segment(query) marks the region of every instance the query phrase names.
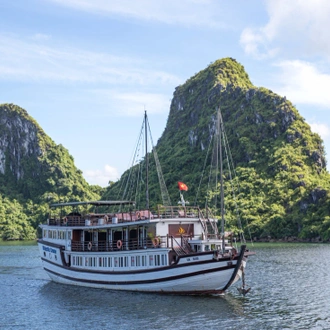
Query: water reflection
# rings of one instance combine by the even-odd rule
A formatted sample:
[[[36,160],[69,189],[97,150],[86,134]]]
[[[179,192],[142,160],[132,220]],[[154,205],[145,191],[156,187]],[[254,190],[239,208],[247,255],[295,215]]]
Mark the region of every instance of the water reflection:
[[[107,329],[111,328],[122,329],[199,329],[203,328],[218,329],[222,328],[235,329],[330,329],[330,276],[328,272],[330,268],[330,245],[312,244],[262,244],[254,246],[257,254],[250,258],[247,267],[246,282],[252,289],[246,297],[240,296],[234,286],[226,295],[206,297],[194,296],[174,296],[94,289],[52,283],[42,268],[36,246],[0,246],[0,287],[2,302],[0,321],[4,329],[20,328],[33,329],[49,329],[72,328]]]
[[[181,329],[191,329],[198,325],[205,324],[203,325],[214,326],[221,324],[221,320],[228,320],[244,315],[244,311],[243,307],[244,299],[229,294],[222,296],[212,296],[208,297],[194,296],[186,296],[151,294],[132,292],[105,290],[63,285],[50,282],[40,287],[40,293],[45,304],[58,313],[64,319],[76,318],[78,312],[85,325],[95,322],[111,323],[113,327],[124,328],[128,324],[134,325],[134,328],[141,329],[152,324],[159,329],[165,329],[177,327]],[[192,325],[191,320],[195,321]]]

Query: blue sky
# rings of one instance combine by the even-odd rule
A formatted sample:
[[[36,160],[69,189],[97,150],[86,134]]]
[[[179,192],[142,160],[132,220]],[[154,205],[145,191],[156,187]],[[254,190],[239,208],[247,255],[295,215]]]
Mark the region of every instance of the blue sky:
[[[310,125],[313,131],[319,133],[324,141],[326,152],[330,154],[330,20],[330,0],[249,0],[92,0],[0,0],[0,103],[13,103],[23,107],[55,142],[67,148],[89,183],[106,186],[109,180],[117,180],[129,166],[143,118],[144,108],[148,112],[154,143],[160,137],[165,127],[174,90],[179,85],[217,59],[228,57],[234,58],[244,66],[254,86],[268,88],[290,100]]]

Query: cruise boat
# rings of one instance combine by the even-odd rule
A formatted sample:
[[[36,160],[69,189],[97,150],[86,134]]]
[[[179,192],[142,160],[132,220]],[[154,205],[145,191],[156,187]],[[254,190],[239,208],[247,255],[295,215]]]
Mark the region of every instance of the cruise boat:
[[[183,197],[183,192],[189,188],[183,183],[179,181],[180,202],[177,206],[159,205],[155,208],[147,207],[137,209],[135,202],[130,200],[73,202],[52,204],[47,223],[40,225],[42,232],[42,238],[38,240],[39,248],[44,269],[53,281],[60,283],[105,289],[176,294],[221,294],[237,281],[242,280],[242,286],[237,289],[244,295],[251,289],[245,285],[244,274],[248,256],[252,254],[244,244],[238,247],[232,233],[224,231],[224,211],[221,212],[221,226],[218,226],[219,221],[208,208],[202,209],[197,206],[189,206]]]

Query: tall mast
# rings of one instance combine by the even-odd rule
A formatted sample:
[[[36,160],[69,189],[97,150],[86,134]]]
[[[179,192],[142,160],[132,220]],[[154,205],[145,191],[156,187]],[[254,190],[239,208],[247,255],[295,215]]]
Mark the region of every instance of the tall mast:
[[[144,120],[145,128],[145,154],[146,172],[146,209],[149,210],[149,200],[148,183],[148,143],[147,126],[147,113],[145,109],[145,116]]]
[[[219,105],[218,112],[218,131],[219,137],[218,141],[219,145],[219,154],[220,174],[220,189],[221,217],[221,229],[222,243],[222,247],[223,253],[225,250],[225,237],[224,232],[225,234],[224,223],[225,222],[224,215],[224,197],[223,176],[223,169],[222,148],[222,119],[220,110],[220,106]]]

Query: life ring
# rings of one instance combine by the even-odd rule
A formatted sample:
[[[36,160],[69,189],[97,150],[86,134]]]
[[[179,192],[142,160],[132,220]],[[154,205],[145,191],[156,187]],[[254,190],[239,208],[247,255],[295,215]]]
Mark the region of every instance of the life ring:
[[[92,249],[92,242],[91,241],[89,242],[87,247],[90,252]]]
[[[122,241],[120,240],[118,240],[117,243],[117,248],[120,249],[121,249],[122,245]]]
[[[161,240],[157,237],[155,237],[152,241],[154,247],[157,247],[159,245],[160,241]]]
[[[63,220],[63,224],[66,225],[67,225],[68,221],[67,217],[64,217]]]
[[[138,220],[141,220],[141,214],[138,210],[138,212],[136,212],[136,217],[137,215]]]

